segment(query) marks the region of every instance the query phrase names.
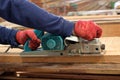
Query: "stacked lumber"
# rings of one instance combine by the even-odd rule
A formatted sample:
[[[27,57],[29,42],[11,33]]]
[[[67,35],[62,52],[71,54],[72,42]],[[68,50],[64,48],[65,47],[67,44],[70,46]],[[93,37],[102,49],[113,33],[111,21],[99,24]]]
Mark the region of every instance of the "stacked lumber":
[[[89,80],[111,80],[115,79],[116,80],[120,80],[120,46],[119,48],[120,42],[120,27],[119,18],[120,16],[85,16],[83,17],[63,17],[65,18],[72,21],[76,21],[78,19],[83,19],[85,20],[92,19],[97,23],[103,28],[103,37],[99,40],[106,45],[106,50],[101,55],[97,54],[93,54],[73,56],[43,56],[37,55],[40,53],[38,52],[39,53],[27,54],[21,55],[20,53],[16,54],[17,53],[7,53],[9,54],[1,53],[0,56],[0,71],[5,72],[7,72],[0,76],[0,79],[9,80],[7,79],[17,80],[21,80],[19,79],[26,80],[78,80],[82,79]]]

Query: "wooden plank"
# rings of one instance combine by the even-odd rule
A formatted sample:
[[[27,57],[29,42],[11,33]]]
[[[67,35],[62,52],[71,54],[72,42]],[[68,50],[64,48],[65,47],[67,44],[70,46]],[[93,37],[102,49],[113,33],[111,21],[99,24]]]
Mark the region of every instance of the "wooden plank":
[[[81,79],[94,80],[114,80],[112,79],[119,80],[120,78],[119,74],[118,76],[112,75],[96,75],[82,74],[71,74],[73,73],[69,74],[51,74],[37,73],[21,73],[20,75],[25,77],[26,75],[26,77],[37,78],[45,78],[58,79],[74,79],[72,80],[77,79]]]
[[[48,74],[46,73],[51,74],[49,73],[54,74],[72,74],[70,73],[75,74],[109,74],[120,75],[120,64],[73,64],[75,63],[67,64],[68,63],[62,64],[50,64],[46,63],[48,64],[38,63],[24,63],[18,64],[12,63],[14,64],[10,63],[4,63],[0,64],[0,69],[1,69],[0,71],[15,72],[19,73],[18,74],[22,72],[38,73],[44,73]]]
[[[23,71],[32,72],[49,73],[71,73],[78,74],[82,73],[99,74],[120,74],[120,64],[119,65],[118,63],[120,63],[120,47],[119,48],[120,43],[119,42],[120,38],[118,37],[104,37],[106,38],[101,38],[102,43],[105,43],[106,45],[106,54],[102,55],[89,55],[71,56],[64,56],[56,57],[58,56],[49,57],[51,56],[45,57],[38,55],[30,55],[22,56],[18,54],[0,54],[0,70],[3,71]],[[44,65],[39,63],[66,63],[64,64],[55,64],[57,65],[48,64]],[[98,64],[86,64],[88,63],[100,63]],[[76,63],[87,63],[85,64],[74,64]],[[107,63],[105,64],[99,64],[101,63]],[[72,64],[67,64],[67,63],[71,63]],[[114,63],[117,63],[117,64],[112,64]],[[25,63],[27,64],[22,64]],[[37,64],[32,64],[35,63]]]
[[[39,78],[20,78],[12,76],[0,76],[0,80],[62,80],[60,79],[51,79]]]
[[[12,53],[19,53],[23,52],[23,50],[18,48],[10,48],[8,52],[9,54],[9,52]],[[0,48],[0,53],[5,53],[5,51],[11,46],[9,45],[2,45],[1,43]]]
[[[5,80],[74,80],[78,79],[76,80],[80,79],[95,80],[102,80],[100,79],[105,80],[109,80],[107,79],[111,80],[116,79],[114,80],[119,80],[120,78],[120,76],[118,75],[97,75],[83,74],[51,74],[37,73],[22,73],[21,72],[20,77],[16,77],[11,75],[12,76],[0,76],[0,79]]]
[[[102,36],[103,37],[115,37],[120,36],[120,21],[117,23],[98,23],[101,27],[103,31]]]
[[[0,80],[60,80],[58,79],[49,79],[47,78],[48,79],[44,78],[30,78],[27,76],[25,77],[21,76],[23,77],[18,77],[20,76],[14,73],[16,72],[8,72],[4,73],[4,74],[0,76]]]
[[[101,42],[105,44],[106,46],[105,54],[101,55],[97,54],[99,55],[95,54],[97,55],[93,54],[94,55],[90,54],[88,55],[68,56],[42,56],[38,54],[37,55],[35,54],[29,54],[31,55],[27,54],[26,55],[24,54],[25,55],[15,54],[7,54],[3,53],[5,54],[0,54],[0,62],[3,63],[25,63],[30,62],[28,63],[32,62],[30,63],[34,62],[39,63],[37,62],[46,63],[120,63],[120,46],[119,48],[120,42],[119,44],[120,37],[104,37],[106,38],[101,38]]]
[[[55,56],[51,57],[47,56],[46,57],[37,55],[26,55],[22,56],[18,54],[13,54],[15,55],[11,54],[7,55],[9,54],[0,54],[0,62],[3,63],[35,63],[33,62],[37,63],[41,62],[42,63],[120,63],[120,55],[92,55],[94,56],[90,55],[86,55],[84,56],[85,55],[75,56]]]
[[[89,19],[94,20],[92,19],[97,19],[98,21],[102,19],[103,20],[107,18],[108,19],[114,18],[115,19],[119,19],[120,17],[120,15],[106,15],[108,16],[104,15],[99,15],[95,16],[63,16],[63,18],[69,20],[73,21],[76,20],[74,21],[81,20],[86,19],[84,20]]]
[[[106,80],[114,80],[112,79],[119,80],[120,78],[120,64],[43,64],[33,63],[34,64],[25,63],[27,64],[23,63],[25,64],[20,64],[14,65],[13,63],[12,68],[10,65],[12,64],[8,65],[7,65],[9,69],[8,70],[6,69],[8,72],[10,69],[10,73],[13,69],[16,69],[17,73],[18,77],[13,77],[12,75],[10,76],[8,75],[4,76],[0,76],[0,79],[17,79],[15,80],[23,79],[28,80],[28,76],[30,80],[32,77],[34,80],[35,78],[35,80],[40,78],[40,80],[41,80],[42,77],[43,80],[46,79],[63,79],[61,80],[66,79],[80,79],[101,80],[101,79]],[[1,69],[1,65],[0,67]]]

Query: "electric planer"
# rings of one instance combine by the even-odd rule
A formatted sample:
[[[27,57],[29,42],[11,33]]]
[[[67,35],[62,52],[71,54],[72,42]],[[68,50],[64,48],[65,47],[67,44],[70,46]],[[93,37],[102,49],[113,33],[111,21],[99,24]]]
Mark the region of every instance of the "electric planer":
[[[37,50],[33,51],[30,49],[28,45],[29,45],[29,40],[25,43],[24,48],[24,52],[21,54],[31,54],[29,53],[34,54],[39,53],[40,55],[44,55],[48,56],[57,55],[55,56],[59,55],[63,56],[64,55],[74,55],[89,54],[101,54],[105,49],[105,45],[100,42],[98,38],[93,39],[95,40],[90,41],[74,36],[64,38],[64,37],[48,33],[44,34],[44,32],[39,30],[34,30],[34,31],[37,36],[41,41],[41,48],[40,46]]]

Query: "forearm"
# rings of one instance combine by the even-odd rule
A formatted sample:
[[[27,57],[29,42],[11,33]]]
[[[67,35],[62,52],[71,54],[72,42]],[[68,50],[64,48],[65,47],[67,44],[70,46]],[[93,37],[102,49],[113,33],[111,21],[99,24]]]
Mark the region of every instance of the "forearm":
[[[0,44],[10,44],[12,46],[18,46],[18,43],[16,41],[16,37],[15,39],[17,31],[17,30],[5,28],[5,27],[0,26]]]
[[[1,7],[0,12],[1,17],[2,17],[7,20],[11,22],[19,24],[24,26],[33,28],[49,32],[55,34],[57,34],[63,36],[70,36],[72,33],[72,31],[74,27],[74,23],[72,22],[70,22],[66,20],[61,17],[59,17],[49,13],[41,8],[32,3],[31,3],[27,0],[1,0],[0,2],[4,2],[6,3],[0,4]],[[3,7],[2,5],[3,5],[5,6]],[[4,11],[1,10],[6,10]]]

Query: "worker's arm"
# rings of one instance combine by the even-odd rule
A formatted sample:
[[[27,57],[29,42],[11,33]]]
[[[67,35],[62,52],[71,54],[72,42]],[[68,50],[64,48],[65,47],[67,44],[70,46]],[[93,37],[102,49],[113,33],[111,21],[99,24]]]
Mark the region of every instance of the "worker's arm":
[[[18,31],[13,29],[9,29],[5,27],[0,26],[0,44],[9,44],[13,46],[18,46],[20,44],[16,41],[16,37],[15,39],[16,35],[16,34]]]
[[[4,27],[0,26],[0,44],[9,44],[14,47],[16,47],[20,44],[24,45],[26,41],[26,39],[27,41],[29,37],[30,38],[29,47],[33,50],[37,49],[38,46],[39,48],[40,42],[40,41],[35,34],[33,30],[26,30],[20,31],[12,29],[11,29]]]
[[[27,0],[0,0],[0,16],[5,19],[11,22],[19,24],[24,26],[33,28],[45,31],[52,33],[57,34],[64,36],[70,36],[72,33],[72,29],[73,31],[74,23],[72,22],[68,22],[70,21],[65,20],[61,17],[59,17],[49,13],[41,8],[32,3]]]
[[[27,0],[0,0],[0,17],[1,17],[11,22],[19,24],[24,26],[33,28],[45,31],[56,34],[63,36],[69,36],[74,32],[76,36],[82,37],[88,40],[91,40],[97,37],[100,37],[102,32],[100,28],[95,24],[93,22],[85,21],[77,21],[76,23],[70,22],[66,20],[61,17],[59,17],[49,13],[41,8],[32,3]],[[12,38],[14,35],[18,36],[15,34],[11,34]],[[3,38],[5,37],[0,37],[0,39]],[[100,34],[99,35],[99,36],[96,35]],[[9,33],[8,35],[10,35]],[[8,37],[7,35],[6,37]],[[10,37],[9,39],[11,39]]]

